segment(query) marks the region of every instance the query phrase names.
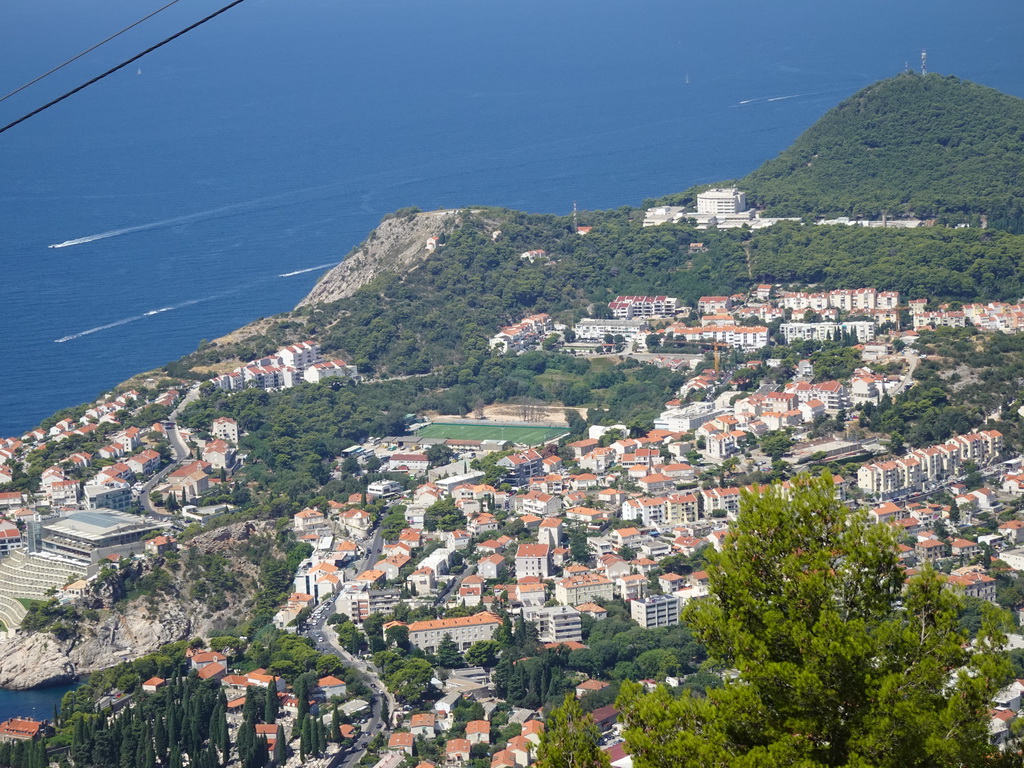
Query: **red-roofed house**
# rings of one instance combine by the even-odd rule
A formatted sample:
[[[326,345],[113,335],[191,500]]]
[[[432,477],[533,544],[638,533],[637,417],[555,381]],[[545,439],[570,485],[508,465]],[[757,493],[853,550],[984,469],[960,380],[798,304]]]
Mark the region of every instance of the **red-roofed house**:
[[[520,579],[530,576],[535,576],[547,579],[550,574],[550,551],[551,547],[547,544],[521,544],[518,548],[516,555],[516,578]]]
[[[490,744],[490,723],[486,720],[475,720],[467,723],[466,728],[466,739],[472,744]]]
[[[390,735],[387,748],[388,750],[404,752],[409,755],[413,755],[414,738],[413,734],[408,732],[401,732]]]

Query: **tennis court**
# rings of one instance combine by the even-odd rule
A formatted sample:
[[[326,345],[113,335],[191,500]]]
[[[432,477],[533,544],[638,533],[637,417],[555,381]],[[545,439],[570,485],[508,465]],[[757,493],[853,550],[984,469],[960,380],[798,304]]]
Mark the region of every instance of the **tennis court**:
[[[567,427],[555,427],[508,425],[497,424],[489,425],[446,423],[433,423],[416,431],[417,437],[475,440],[479,441],[490,440],[503,440],[531,446],[538,445],[568,432]]]

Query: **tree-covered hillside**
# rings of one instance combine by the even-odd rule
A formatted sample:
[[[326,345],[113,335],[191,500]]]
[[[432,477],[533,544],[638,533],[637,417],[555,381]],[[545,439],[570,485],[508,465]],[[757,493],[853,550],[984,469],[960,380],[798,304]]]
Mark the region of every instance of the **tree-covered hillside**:
[[[773,215],[840,214],[877,217],[885,210],[891,215],[911,214],[926,218],[948,214],[962,220],[972,214],[987,214],[993,227],[1020,229],[1022,204],[1024,100],[967,81],[932,74],[924,76],[909,73],[874,84],[852,96],[827,113],[784,152],[738,182],[754,203],[765,206]]]
[[[167,370],[177,376],[191,368],[237,357],[248,359],[272,352],[279,344],[315,336],[325,351],[356,363],[364,373],[395,375],[423,374],[450,364],[477,366],[490,355],[487,339],[500,328],[534,312],[549,312],[569,322],[586,314],[587,308],[607,312],[607,302],[619,294],[664,293],[693,305],[702,294],[735,293],[749,284],[741,231],[699,232],[689,226],[641,227],[637,210],[628,209],[586,215],[595,228],[586,236],[576,235],[571,218],[493,210],[483,215],[466,214],[459,228],[449,235],[445,245],[403,274],[384,273],[349,297],[331,303],[305,306],[275,321],[265,332],[265,338],[239,345],[209,345]],[[541,250],[546,254],[532,261],[520,257],[524,252]],[[705,249],[691,255],[689,245],[703,240]],[[496,225],[501,236],[491,237]]]
[[[835,226],[802,226],[796,223],[784,222],[754,234],[750,244],[752,277],[759,282],[791,284],[813,284],[830,289],[872,286],[882,290],[899,290],[905,298],[936,298],[970,301],[978,299],[1016,301],[1024,294],[1024,236],[975,228],[955,229],[940,226],[914,229],[890,229]]]

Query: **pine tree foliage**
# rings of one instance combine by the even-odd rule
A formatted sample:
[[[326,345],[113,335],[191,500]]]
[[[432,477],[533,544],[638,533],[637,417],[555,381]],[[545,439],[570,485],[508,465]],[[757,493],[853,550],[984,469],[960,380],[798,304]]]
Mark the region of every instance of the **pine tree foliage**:
[[[583,711],[578,701],[573,693],[569,693],[561,706],[552,710],[541,738],[535,768],[607,768],[610,764],[608,757],[598,746],[601,733],[590,714]]]
[[[1024,101],[977,84],[935,74],[924,76],[908,73],[873,84],[838,104],[802,135],[789,148],[739,182],[757,203],[766,204],[779,215],[798,216],[813,212],[877,216],[913,213],[925,218],[948,213],[967,214],[976,212],[1019,221],[1023,202],[1018,181],[1024,166],[1019,127],[1024,118]]]
[[[287,746],[282,727],[272,755],[265,735],[257,734],[256,725],[262,722],[269,724],[271,692],[276,703],[276,691],[249,690],[242,713],[242,720],[232,743],[227,718],[227,699],[218,681],[204,681],[192,675],[186,678],[174,678],[153,695],[138,694],[130,704],[114,715],[91,714],[78,710],[70,717],[70,761],[78,768],[222,768],[229,764],[244,768],[265,768],[272,760],[279,765],[287,758]],[[0,765],[4,768],[43,768],[46,764],[44,747],[42,763],[29,745],[0,744]]]
[[[942,576],[928,567],[906,581],[898,561],[894,534],[889,527],[868,525],[865,513],[851,513],[835,497],[833,479],[827,473],[817,479],[799,476],[788,492],[777,485],[761,496],[746,495],[733,533],[722,552],[709,554],[709,598],[690,604],[685,617],[714,659],[737,675],[701,699],[686,693],[676,699],[664,687],[645,695],[637,684],[624,684],[619,701],[627,746],[637,768],[702,766],[835,766],[893,768],[996,765],[999,754],[988,742],[988,708],[993,696],[1009,678],[1009,666],[1000,651],[1008,618],[994,607],[986,611],[974,648],[957,622],[963,599],[942,585]]]

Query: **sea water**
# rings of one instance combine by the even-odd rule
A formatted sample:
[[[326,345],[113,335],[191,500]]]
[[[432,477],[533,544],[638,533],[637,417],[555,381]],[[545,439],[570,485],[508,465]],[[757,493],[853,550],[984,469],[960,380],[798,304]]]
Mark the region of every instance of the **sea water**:
[[[0,689],[0,723],[14,717],[27,717],[40,720],[47,719],[52,721],[55,711],[59,707],[64,694],[77,687],[78,683],[69,684],[23,691],[16,691]]]
[[[918,65],[925,46],[930,67],[1024,96],[1020,34],[1024,29],[1024,3],[1002,0],[965,5],[949,0],[910,3],[789,0],[785,3],[592,0],[251,0],[0,137],[0,394],[0,435],[19,435],[59,408],[90,400],[131,374],[161,365],[253,319],[290,309],[387,212],[408,205],[430,208],[485,204],[556,213],[631,205],[699,183],[741,176],[784,148],[827,109],[865,85]],[[160,1],[5,0],[0,6],[0,96],[158,6]],[[186,0],[30,89],[0,103],[0,123],[8,122],[217,8],[221,0]]]

